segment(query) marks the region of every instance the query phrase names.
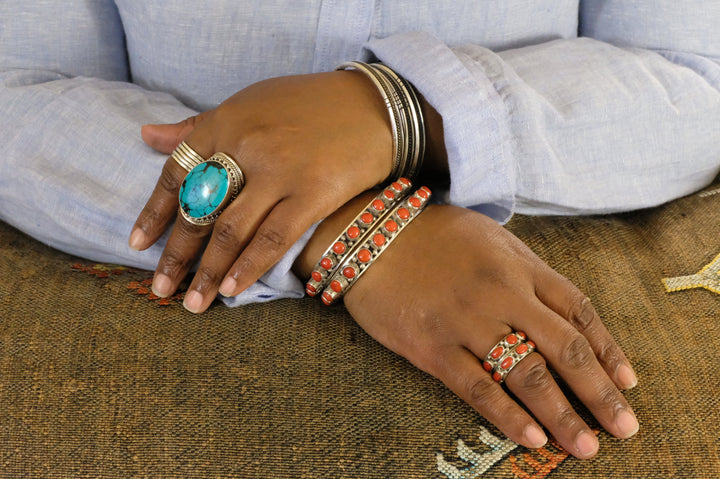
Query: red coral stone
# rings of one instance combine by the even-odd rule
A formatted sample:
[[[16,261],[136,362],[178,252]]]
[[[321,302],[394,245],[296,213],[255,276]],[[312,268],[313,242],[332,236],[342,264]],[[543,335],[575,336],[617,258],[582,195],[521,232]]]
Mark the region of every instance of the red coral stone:
[[[373,215],[371,213],[367,212],[366,212],[362,214],[360,218],[363,223],[368,224],[372,223],[374,219]]]
[[[406,186],[410,186],[411,182],[406,178],[402,177],[397,180],[402,183]]]
[[[308,283],[306,285],[306,291],[309,293],[315,294],[317,292],[316,288],[312,285]]]
[[[398,225],[395,221],[391,220],[390,220],[386,222],[384,226],[387,231],[392,233],[397,231],[398,229]]]
[[[422,186],[420,189],[424,191],[429,195],[433,194],[432,193],[430,189],[426,186]]]
[[[355,277],[356,273],[355,269],[352,267],[349,266],[343,269],[343,274],[346,278],[351,279]]]
[[[346,246],[344,243],[340,242],[336,242],[333,246],[333,251],[337,254],[343,254],[346,250]]]
[[[498,347],[497,347],[492,351],[490,355],[492,359],[497,359],[503,354],[504,350],[504,348],[500,346]]]
[[[532,348],[536,348],[536,344],[532,341],[527,341],[527,345]]]
[[[318,271],[313,271],[311,275],[312,279],[313,279],[318,282],[322,281],[322,274]]]
[[[408,203],[415,208],[419,208],[422,204],[421,200],[418,198],[414,196],[409,198]]]
[[[492,364],[487,361],[483,362],[483,367],[486,371],[490,372],[492,369]]]
[[[493,372],[493,378],[496,382],[500,382],[502,378],[501,374],[499,372],[495,372],[494,374]]]
[[[347,231],[346,233],[348,237],[352,239],[356,239],[360,234],[360,229],[356,226],[351,226]]]
[[[430,196],[429,195],[426,191],[421,188],[422,189],[417,190],[416,194],[421,197],[421,198],[426,199]]]
[[[395,194],[393,191],[389,190],[385,190],[384,193],[385,197],[392,200],[393,199],[395,198]]]
[[[511,357],[508,357],[502,361],[501,365],[500,365],[502,369],[507,369],[511,367],[514,361],[515,360]]]
[[[517,337],[513,334],[509,334],[505,339],[505,340],[508,344],[513,345],[517,343],[518,341]]]
[[[373,243],[377,246],[379,247],[384,245],[386,241],[386,240],[385,236],[379,233],[373,236]]]
[[[408,209],[402,207],[397,210],[397,215],[400,219],[406,220],[410,217],[410,213]]]
[[[371,252],[367,249],[362,249],[358,252],[357,256],[358,260],[364,263],[366,263],[370,261],[372,256]]]
[[[322,300],[324,304],[329,305],[331,304],[333,300],[332,296],[328,292],[324,292],[322,295]]]
[[[378,199],[374,199],[372,203],[373,208],[374,208],[378,211],[383,211],[385,208],[385,206],[382,200]]]
[[[328,270],[332,268],[333,264],[331,259],[326,257],[321,260],[320,264],[323,269]]]
[[[402,186],[397,182],[392,182],[394,183],[391,183],[392,188],[396,190],[396,191],[400,191],[402,190]]]
[[[517,354],[521,355],[525,354],[528,350],[529,349],[527,345],[528,344],[523,343],[518,346],[517,347],[515,350]]]
[[[522,331],[517,331],[516,333],[523,341],[527,339],[527,338],[526,334]]]
[[[330,285],[334,292],[341,292],[342,290],[342,285],[339,281],[335,280],[333,281],[332,281]]]

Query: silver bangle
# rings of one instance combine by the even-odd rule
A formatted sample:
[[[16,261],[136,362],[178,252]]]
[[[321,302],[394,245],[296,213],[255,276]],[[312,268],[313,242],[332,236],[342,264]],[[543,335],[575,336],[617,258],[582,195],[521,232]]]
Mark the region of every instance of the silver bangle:
[[[347,293],[369,267],[387,248],[407,225],[422,212],[430,199],[431,193],[427,187],[423,186],[392,209],[378,222],[376,227],[369,231],[365,236],[365,240],[357,246],[351,254],[346,257],[336,269],[323,292],[321,298],[326,305],[330,305]]]
[[[352,255],[357,245],[363,243],[366,239],[367,233],[398,203],[407,196],[412,185],[409,180],[401,177],[397,182],[393,182],[377,194],[330,245],[325,251],[313,269],[311,275],[306,284],[306,293],[312,297],[319,293],[327,286],[330,279],[338,270],[346,257]]]
[[[393,142],[393,164],[390,176],[391,179],[399,166],[402,156],[400,144],[401,128],[398,118],[399,105],[401,101],[381,76],[377,74],[375,69],[366,63],[353,61],[343,63],[335,69],[340,70],[354,69],[361,72],[372,81],[375,86],[382,96],[384,102],[388,110],[391,125]]]
[[[356,69],[365,74],[373,83],[381,94],[389,113],[393,137],[393,164],[389,179],[404,177],[415,179],[421,170],[426,146],[425,127],[421,106],[417,95],[412,85],[386,65],[379,63],[368,64],[361,62],[347,62],[340,65],[337,69]]]

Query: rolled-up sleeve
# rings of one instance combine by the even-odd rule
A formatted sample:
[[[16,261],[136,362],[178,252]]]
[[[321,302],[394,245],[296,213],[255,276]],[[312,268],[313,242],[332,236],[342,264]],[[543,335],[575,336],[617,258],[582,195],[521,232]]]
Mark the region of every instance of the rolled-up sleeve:
[[[149,91],[131,83],[121,22],[113,2],[11,2],[0,5],[0,101],[2,112],[3,154],[0,163],[0,219],[57,249],[92,260],[122,264],[148,269],[155,269],[165,242],[165,237],[147,251],[137,252],[129,248],[128,239],[132,225],[151,193],[167,157],[154,151],[142,142],[139,131],[143,124],[175,122],[197,113],[169,94]],[[290,271],[293,260],[306,241],[306,236],[264,278],[238,297],[227,301],[236,304],[303,295],[303,286]]]
[[[720,172],[720,144],[716,127],[720,122],[720,67],[715,60],[720,39],[716,26],[720,21],[720,7],[694,1],[655,12],[653,21],[637,25],[636,30],[653,30],[642,34],[625,25],[626,37],[608,31],[615,18],[629,18],[636,7],[627,2],[591,1],[581,11],[581,33],[596,38],[561,39],[504,51],[492,51],[479,45],[448,46],[428,33],[410,32],[370,41],[368,49],[411,81],[442,116],[451,177],[448,201],[476,209],[504,222],[514,212],[534,214],[590,214],[614,212],[654,206],[705,187]],[[670,39],[661,35],[668,25],[678,25]],[[634,2],[648,6],[667,2]],[[696,11],[684,19],[684,10]]]

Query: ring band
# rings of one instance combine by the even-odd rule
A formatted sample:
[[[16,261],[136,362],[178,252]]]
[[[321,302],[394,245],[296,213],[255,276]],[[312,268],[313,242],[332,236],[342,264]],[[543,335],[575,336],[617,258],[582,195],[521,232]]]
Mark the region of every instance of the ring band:
[[[519,362],[531,354],[536,348],[535,342],[527,339],[526,334],[521,331],[517,331],[506,336],[493,347],[488,354],[483,362],[483,368],[490,373],[495,381],[502,384],[509,373]]]
[[[206,160],[193,149],[183,141],[176,148],[170,156],[183,168],[188,172]]]
[[[239,194],[245,183],[245,178],[243,172],[234,160],[228,154],[217,152],[207,160],[193,167],[186,176],[179,191],[180,214],[189,222],[196,225],[206,225],[214,223],[223,211]]]

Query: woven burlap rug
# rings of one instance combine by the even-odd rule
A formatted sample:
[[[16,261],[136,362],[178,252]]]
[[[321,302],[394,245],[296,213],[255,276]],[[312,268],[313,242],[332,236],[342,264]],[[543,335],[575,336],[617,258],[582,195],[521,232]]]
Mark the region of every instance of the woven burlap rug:
[[[232,309],[216,304],[203,316],[184,311],[180,296],[162,302],[148,292],[151,273],[107,265],[97,265],[53,251],[3,224],[0,233],[0,477],[102,478],[426,478],[449,479],[504,478],[720,478],[720,334],[720,295],[712,291],[713,269],[672,284],[695,288],[668,293],[661,279],[697,274],[720,254],[720,194],[696,194],[656,209],[630,214],[589,218],[515,218],[509,227],[546,261],[581,287],[589,296],[639,373],[640,385],[626,394],[641,422],[640,432],[629,441],[616,440],[598,429],[602,452],[592,461],[578,461],[552,444],[534,452],[512,444],[437,381],[377,344],[359,328],[342,308],[328,309],[311,300],[290,300]],[[598,424],[581,408],[582,413],[595,428]]]

